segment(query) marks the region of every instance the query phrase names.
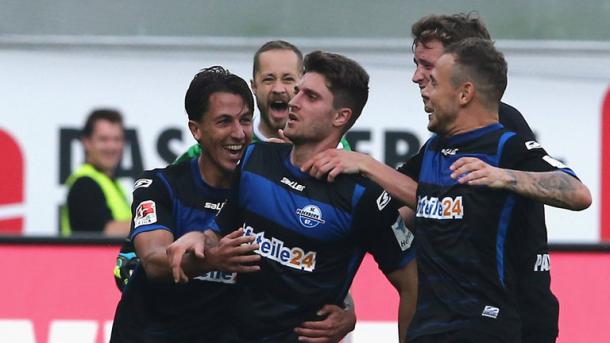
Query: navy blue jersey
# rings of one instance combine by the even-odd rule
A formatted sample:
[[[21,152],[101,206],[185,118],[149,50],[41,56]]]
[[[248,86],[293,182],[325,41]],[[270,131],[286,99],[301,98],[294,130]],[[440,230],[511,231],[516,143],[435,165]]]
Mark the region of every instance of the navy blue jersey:
[[[459,184],[450,177],[449,166],[459,158],[467,156],[479,158],[493,166],[510,169],[529,171],[550,171],[560,169],[572,175],[572,171],[560,162],[548,156],[538,143],[525,139],[506,129],[499,123],[445,139],[434,135],[415,157],[399,169],[418,181],[415,233],[418,256],[419,284],[418,303],[415,317],[409,329],[409,338],[462,329],[478,330],[495,336],[507,342],[519,341],[521,337],[520,311],[517,298],[522,265],[520,261],[528,250],[521,247],[524,233],[533,222],[527,219],[533,215],[528,212],[531,201],[507,191]]]
[[[155,281],[147,279],[144,268],[138,265],[124,290],[116,312],[112,333],[111,342],[223,342],[227,332],[234,332],[228,325],[230,321],[229,312],[232,306],[235,278],[234,274],[218,272],[210,272],[192,279],[186,284],[175,284],[171,281]],[[154,230],[166,230],[172,233],[175,239],[190,231],[201,230],[208,227],[225,200],[228,190],[211,187],[202,180],[196,158],[179,164],[146,172],[136,181],[133,195],[131,240],[139,234]]]
[[[281,144],[257,143],[248,147],[237,171],[227,202],[216,219],[215,231],[226,234],[243,225],[246,235],[255,235],[260,248],[255,252],[262,256],[260,272],[238,275],[241,292],[238,301],[238,328],[241,338],[250,342],[259,340],[289,342],[297,340],[292,331],[305,320],[316,320],[316,312],[326,304],[342,304],[355,274],[365,253],[371,252],[383,273],[389,273],[408,264],[414,257],[414,251],[410,248],[413,237],[398,215],[396,202],[378,186],[360,176],[342,175],[332,183],[315,179],[302,172],[290,162],[291,145]]]

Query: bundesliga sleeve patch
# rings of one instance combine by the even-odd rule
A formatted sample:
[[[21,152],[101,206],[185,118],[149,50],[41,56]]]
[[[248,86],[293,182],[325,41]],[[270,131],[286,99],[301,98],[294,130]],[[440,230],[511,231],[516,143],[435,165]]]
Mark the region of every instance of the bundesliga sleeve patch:
[[[148,200],[140,203],[136,210],[136,215],[134,219],[134,227],[136,228],[140,226],[145,225],[151,224],[157,222],[156,206],[154,201]]]

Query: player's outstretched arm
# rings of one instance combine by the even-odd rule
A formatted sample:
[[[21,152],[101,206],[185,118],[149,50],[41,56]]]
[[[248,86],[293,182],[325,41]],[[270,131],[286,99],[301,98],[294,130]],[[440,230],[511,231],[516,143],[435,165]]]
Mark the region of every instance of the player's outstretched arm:
[[[342,339],[355,328],[356,320],[355,310],[353,306],[349,305],[344,308],[334,305],[326,304],[316,313],[325,319],[320,321],[310,321],[302,323],[300,327],[295,328],[295,332],[299,335],[299,342],[318,343],[333,343],[338,342]],[[348,297],[351,301],[351,297],[348,293]],[[354,304],[347,301],[346,303]]]
[[[407,331],[415,313],[417,298],[417,285],[418,285],[416,260],[414,258],[409,264],[402,268],[394,271],[386,275],[388,279],[397,290],[400,298],[399,303],[398,323],[399,325],[399,339],[400,343],[404,343],[406,340]]]
[[[178,283],[188,282],[189,278],[210,270],[221,270],[229,272],[248,272],[257,271],[259,267],[246,264],[260,260],[260,255],[249,254],[258,248],[258,244],[245,244],[254,241],[254,236],[243,236],[243,229],[239,229],[221,238],[214,232],[210,230],[203,232],[196,231],[185,234],[166,248],[166,254],[174,281]]]
[[[365,154],[356,152],[337,149],[329,149],[319,153],[301,166],[301,171],[305,172],[319,179],[327,175],[327,181],[332,182],[340,173],[351,174],[359,173],[375,182],[387,191],[390,195],[413,209],[416,205],[416,195],[417,183],[409,177]]]
[[[452,178],[463,184],[482,186],[487,186],[492,188],[505,189],[552,206],[574,210],[582,210],[588,208],[592,202],[590,191],[584,184],[574,177],[558,170],[546,172],[528,172],[494,167],[477,158],[471,157],[462,157],[450,166]]]

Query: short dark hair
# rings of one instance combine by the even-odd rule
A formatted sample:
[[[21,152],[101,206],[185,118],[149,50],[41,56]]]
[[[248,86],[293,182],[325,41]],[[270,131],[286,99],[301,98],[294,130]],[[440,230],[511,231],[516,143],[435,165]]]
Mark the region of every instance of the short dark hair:
[[[298,61],[298,65],[299,71],[302,71],[303,63],[303,55],[301,51],[294,45],[286,41],[282,40],[272,40],[274,41],[269,41],[262,45],[256,52],[253,58],[253,78],[255,78],[256,74],[260,67],[259,55],[265,52],[273,50],[288,50],[292,51],[296,54]]]
[[[84,126],[81,132],[82,137],[89,138],[92,136],[96,123],[101,120],[105,120],[115,124],[119,124],[123,128],[123,119],[121,113],[117,110],[109,108],[98,108],[100,109],[95,109],[89,114],[87,118]]]
[[[425,44],[433,40],[439,40],[445,46],[469,38],[475,37],[490,40],[491,37],[485,25],[481,20],[477,12],[471,12],[467,14],[461,13],[450,15],[431,15],[423,17],[411,26],[412,37],[414,38],[412,48],[414,49],[417,43],[421,43]]]
[[[473,82],[485,105],[491,108],[497,108],[498,104],[502,97],[507,85],[507,64],[502,53],[495,48],[493,42],[487,39],[475,38],[468,38],[446,46],[443,53],[453,55],[457,66],[450,78],[454,86],[467,81]]]
[[[324,76],[327,83],[326,85],[334,97],[333,107],[338,108],[346,107],[352,109],[352,115],[348,123],[344,129],[344,132],[351,128],[361,113],[368,99],[369,85],[368,87],[369,76],[362,66],[353,60],[341,55],[320,51],[314,51],[306,56],[304,60],[304,73],[315,72]]]
[[[253,96],[247,83],[243,79],[220,66],[212,66],[202,70],[194,76],[186,93],[185,100],[185,108],[189,119],[199,122],[204,114],[208,111],[209,105],[209,98],[213,93],[222,92],[226,92],[240,96],[247,105],[250,111],[254,111],[254,103]]]

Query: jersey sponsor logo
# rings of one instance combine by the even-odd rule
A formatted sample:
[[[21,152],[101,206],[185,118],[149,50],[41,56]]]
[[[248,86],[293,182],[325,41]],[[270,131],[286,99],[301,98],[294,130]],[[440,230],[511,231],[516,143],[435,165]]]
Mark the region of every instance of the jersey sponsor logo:
[[[256,237],[255,242],[259,245],[259,249],[255,250],[255,252],[264,257],[275,261],[290,268],[311,272],[315,269],[317,252],[313,251],[305,252],[301,247],[295,247],[291,248],[284,246],[284,242],[281,240],[273,237],[269,239],[265,237],[265,231],[256,233],[252,227],[245,224],[244,235],[249,236],[253,235]]]
[[[295,210],[297,215],[298,215],[300,223],[304,226],[308,228],[314,228],[320,224],[324,224],[326,222],[322,218],[322,213],[319,207],[310,204],[303,207],[303,208]]]
[[[281,183],[284,184],[288,185],[291,188],[301,192],[305,189],[305,186],[297,183],[296,181],[293,181],[287,178],[288,177],[284,177],[281,179]]]
[[[485,306],[482,313],[481,314],[482,316],[491,318],[495,319],[498,317],[500,310],[499,308],[492,306],[486,305],[488,306]]]
[[[134,219],[134,227],[139,227],[139,226],[151,224],[157,222],[156,207],[155,202],[151,200],[147,200],[140,203],[136,210],[136,215]]]
[[[205,275],[198,276],[193,279],[195,279],[203,281],[214,282],[228,284],[236,284],[236,273],[230,273],[219,271],[211,271],[204,274]]]
[[[449,149],[451,148],[444,148],[446,149],[442,149],[441,152],[444,156],[452,156],[456,155],[456,154],[459,149],[457,148]]]
[[[398,214],[396,222],[392,225],[392,229],[402,251],[405,251],[411,247],[414,237],[413,233],[407,228],[405,223],[402,217]]]
[[[538,142],[534,141],[528,141],[524,143],[526,144],[525,145],[528,150],[536,149],[540,149],[543,147]]]
[[[464,214],[464,209],[462,201],[462,196],[458,196],[454,198],[450,197],[444,197],[442,200],[436,197],[420,196],[418,198],[417,212],[415,216],[425,218],[445,220],[454,219],[462,219]]]
[[[213,203],[211,202],[205,202],[204,207],[206,209],[214,210],[218,212],[219,211],[221,210],[224,205],[224,202]]]
[[[134,186],[134,190],[140,188],[148,188],[153,182],[153,180],[151,179],[138,179],[137,181],[136,179]]]
[[[548,163],[552,166],[557,168],[560,169],[565,169],[569,167],[560,161],[558,160],[557,160],[552,157],[548,155],[545,155],[542,159]]]
[[[535,261],[534,267],[534,271],[541,271],[546,272],[550,271],[550,258],[549,254],[537,254],[536,263]]]
[[[377,199],[376,201],[379,211],[383,210],[390,202],[391,200],[391,196],[385,191],[383,191]]]

